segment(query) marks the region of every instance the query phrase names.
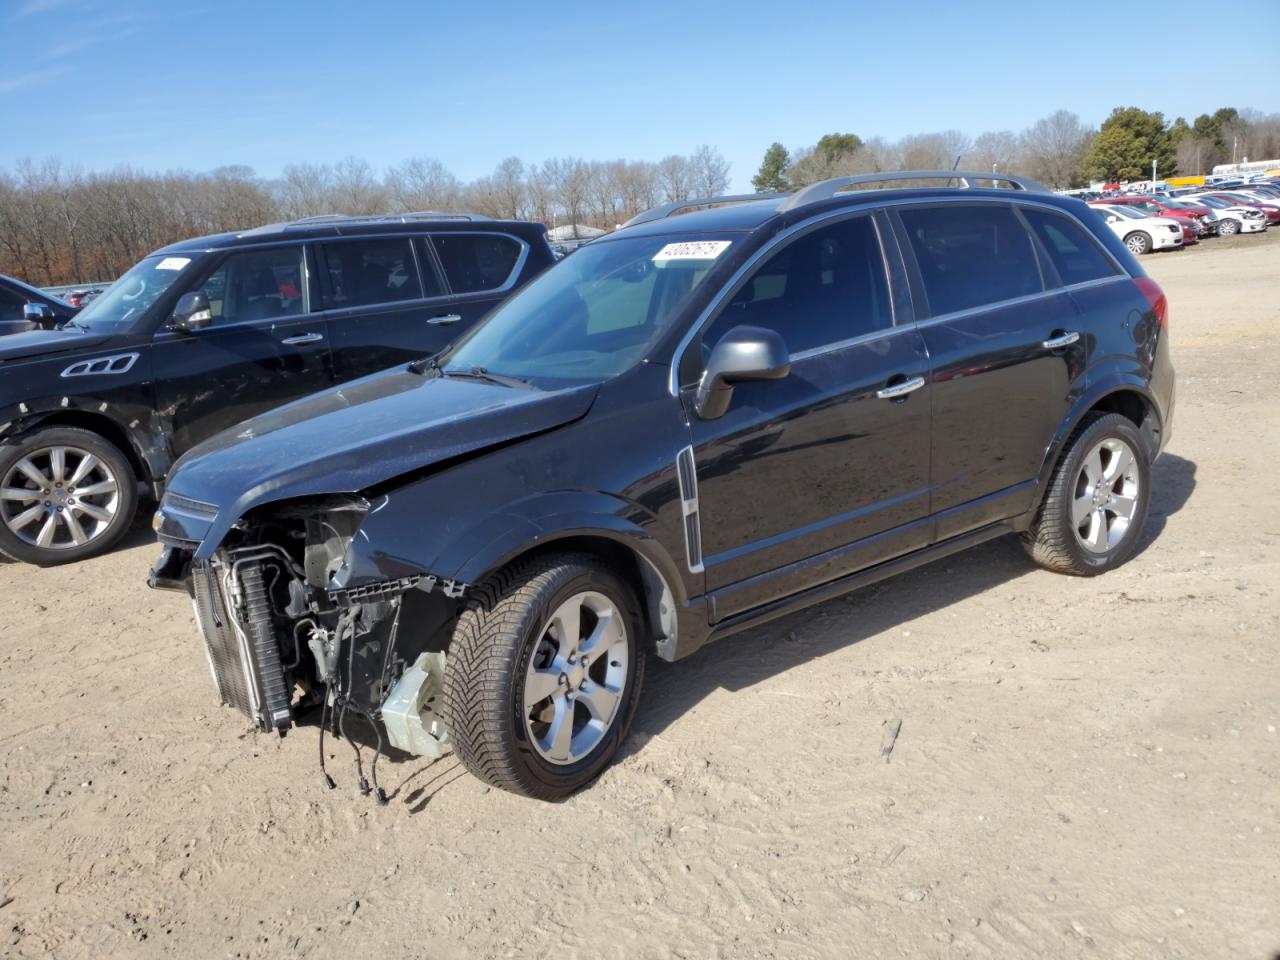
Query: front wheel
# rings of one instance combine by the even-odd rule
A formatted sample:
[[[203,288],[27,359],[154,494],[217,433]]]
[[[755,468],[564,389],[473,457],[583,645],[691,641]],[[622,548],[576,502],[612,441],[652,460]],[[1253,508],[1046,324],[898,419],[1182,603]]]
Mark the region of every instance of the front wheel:
[[[1240,222],[1228,219],[1219,222],[1218,231],[1219,235],[1228,236],[1236,234],[1240,231]]]
[[[1149,253],[1152,248],[1152,239],[1147,233],[1139,231],[1127,236],[1124,242],[1128,249],[1135,255],[1143,255]]]
[[[560,800],[592,781],[608,766],[624,740],[639,698],[645,657],[642,647],[639,605],[633,589],[597,560],[582,554],[553,554],[513,564],[476,588],[456,626],[448,653],[444,684],[444,709],[458,754],[469,771],[487,783],[515,793],[544,800]]]
[[[137,501],[136,479],[128,460],[113,444],[89,430],[70,427],[54,427],[36,430],[0,446],[0,553],[14,560],[47,566],[77,561],[105,552],[121,539],[134,518]]]
[[[1119,414],[1091,414],[1082,421],[1068,442],[1050,482],[1039,516],[1023,538],[1024,545],[1035,562],[1057,572],[1085,576],[1101,574],[1124,563],[1134,552],[1146,519],[1150,498],[1150,467],[1143,440],[1131,420]]]

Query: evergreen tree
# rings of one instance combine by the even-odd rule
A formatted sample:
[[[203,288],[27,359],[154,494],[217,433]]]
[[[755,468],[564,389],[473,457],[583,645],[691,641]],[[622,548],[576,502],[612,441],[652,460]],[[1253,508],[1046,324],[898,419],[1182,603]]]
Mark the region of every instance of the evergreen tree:
[[[756,176],[752,178],[752,184],[757,193],[785,192],[790,189],[785,173],[790,161],[789,153],[781,143],[775,142],[766,150],[762,164]]]

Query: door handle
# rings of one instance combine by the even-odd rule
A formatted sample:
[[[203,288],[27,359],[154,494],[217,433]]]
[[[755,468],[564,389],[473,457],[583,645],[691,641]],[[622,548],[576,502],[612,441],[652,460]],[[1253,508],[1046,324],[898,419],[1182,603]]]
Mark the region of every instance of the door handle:
[[[430,318],[427,322],[432,325],[443,326],[447,326],[462,321],[461,315],[455,314],[446,314]]]
[[[1053,350],[1062,348],[1074,344],[1079,341],[1081,335],[1077,332],[1067,332],[1043,341],[1042,346],[1046,349]]]
[[[923,377],[915,377],[879,389],[876,394],[877,398],[891,400],[904,397],[924,386],[926,381]]]
[[[283,345],[300,345],[321,342],[324,338],[323,334],[315,333],[307,333],[286,338],[281,341]]]

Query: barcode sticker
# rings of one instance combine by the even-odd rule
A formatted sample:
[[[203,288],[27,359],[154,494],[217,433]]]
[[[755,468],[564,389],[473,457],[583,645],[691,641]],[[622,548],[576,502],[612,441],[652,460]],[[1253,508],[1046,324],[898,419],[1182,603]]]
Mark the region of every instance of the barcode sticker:
[[[724,240],[716,241],[695,241],[671,243],[666,245],[651,258],[654,263],[674,260],[707,260],[716,259],[730,246],[732,241]]]

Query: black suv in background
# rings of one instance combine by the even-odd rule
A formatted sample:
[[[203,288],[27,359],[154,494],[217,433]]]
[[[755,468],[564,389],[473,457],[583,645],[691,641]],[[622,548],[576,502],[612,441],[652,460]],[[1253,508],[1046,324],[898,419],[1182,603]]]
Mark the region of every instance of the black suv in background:
[[[101,553],[118,540],[134,517],[140,484],[158,497],[172,460],[203,439],[273,407],[384,368],[436,353],[475,324],[489,310],[554,261],[541,224],[425,213],[373,219],[332,216],[189,240],[163,248],[141,261],[60,330],[34,330],[0,338],[0,554],[22,561],[53,565]]]
[[[320,706],[321,728],[343,733],[349,712],[367,719],[397,749],[435,757],[452,744],[469,770],[493,785],[535,797],[558,798],[592,780],[615,755],[637,704],[647,649],[673,661],[718,638],[1006,533],[1020,534],[1034,560],[1055,571],[1091,576],[1121,565],[1137,548],[1151,494],[1151,464],[1168,439],[1174,398],[1165,295],[1088,206],[1016,178],[946,172],[834,179],[786,196],[695,200],[649,212],[560,262],[431,363],[409,363],[265,415],[191,450],[175,468],[156,523],[164,548],[151,583],[190,590],[220,697],[265,729],[287,730],[299,709]],[[849,191],[850,186],[902,179],[962,185]]]
[[[56,297],[9,276],[0,275],[0,336],[23,332],[44,327],[49,328],[60,326],[77,314],[78,308]]]

